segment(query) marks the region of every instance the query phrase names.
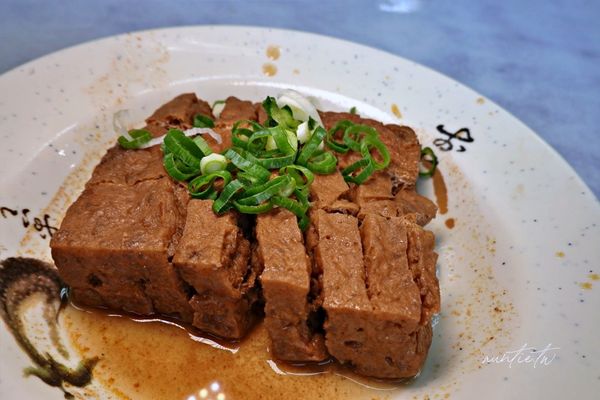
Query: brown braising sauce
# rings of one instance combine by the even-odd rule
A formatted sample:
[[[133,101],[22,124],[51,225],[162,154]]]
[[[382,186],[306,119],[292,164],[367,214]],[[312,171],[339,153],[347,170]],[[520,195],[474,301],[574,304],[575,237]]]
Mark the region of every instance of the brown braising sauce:
[[[264,63],[262,67],[263,74],[267,76],[272,76],[276,75],[277,71],[277,67],[274,64],[270,63]]]
[[[91,311],[68,307],[63,314],[64,323],[75,346],[84,357],[98,357],[99,361],[94,371],[94,378],[120,398],[125,399],[154,399],[161,398],[194,400],[209,399],[231,400],[238,399],[246,400],[272,398],[317,399],[385,399],[400,386],[364,380],[362,384],[349,372],[333,363],[311,367],[292,367],[270,360],[266,330],[262,325],[257,325],[241,344],[225,344],[205,339],[170,322],[155,319],[137,320],[123,316],[111,315],[103,311]]]
[[[280,55],[280,48],[277,46],[269,46],[266,51],[266,54],[268,58],[275,61],[275,60],[279,59]]]
[[[436,169],[433,175],[433,182],[434,192],[436,197],[436,201],[439,209],[439,214],[446,214],[448,211],[448,199],[447,188],[442,174],[439,168]]]

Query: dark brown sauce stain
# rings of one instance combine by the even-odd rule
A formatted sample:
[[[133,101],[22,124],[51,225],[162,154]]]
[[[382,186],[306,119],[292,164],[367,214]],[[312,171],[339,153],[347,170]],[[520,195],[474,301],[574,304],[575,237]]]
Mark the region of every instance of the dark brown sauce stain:
[[[453,218],[448,218],[447,220],[446,218],[445,224],[448,229],[453,229],[455,225],[455,219]]]
[[[171,322],[156,319],[136,320],[124,316],[112,315],[100,310],[82,310],[71,306],[66,308],[63,316],[67,330],[75,347],[86,357],[101,357],[93,375],[102,385],[122,399],[154,399],[159,398],[199,400],[204,399],[243,399],[247,400],[273,398],[313,399],[317,398],[336,399],[384,399],[397,392],[400,385],[357,378],[335,363],[299,367],[271,361],[268,352],[268,337],[262,324],[256,327],[239,346],[222,347],[218,342],[206,341]]]
[[[270,63],[264,63],[262,67],[263,74],[267,76],[272,76],[276,75],[277,71],[277,67],[274,64]]]
[[[277,46],[272,45],[267,48],[266,53],[267,57],[272,60],[278,60],[280,56],[280,48]]]
[[[57,353],[67,360],[70,356],[59,339],[58,328],[58,319],[59,305],[64,284],[59,277],[55,268],[44,262],[29,258],[8,258],[0,263],[0,315],[17,342],[35,365],[24,370],[25,376],[34,375],[49,385],[60,388],[65,393],[65,397],[72,398],[71,394],[64,389],[64,385],[68,384],[77,387],[83,387],[90,383],[92,376],[92,370],[99,359],[93,357],[82,360],[76,368],[72,369],[62,364],[47,352],[43,352],[36,347],[35,342],[28,337],[23,317],[27,308],[24,303],[35,295],[42,295],[44,300],[42,311],[42,317],[49,329],[49,339]]]
[[[436,198],[436,202],[438,206],[440,214],[446,214],[448,211],[448,197],[447,188],[442,174],[439,167],[435,169],[433,176],[433,183],[434,191]]]

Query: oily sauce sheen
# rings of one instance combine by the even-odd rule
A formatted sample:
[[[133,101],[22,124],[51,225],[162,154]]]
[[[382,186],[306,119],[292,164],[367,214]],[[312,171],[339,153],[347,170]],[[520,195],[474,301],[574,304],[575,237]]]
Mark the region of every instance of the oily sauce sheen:
[[[357,383],[348,372],[333,364],[318,368],[287,368],[279,364],[274,365],[280,372],[276,372],[270,365],[267,333],[262,325],[257,326],[242,343],[229,349],[219,349],[207,344],[197,342],[185,329],[157,320],[133,320],[128,317],[109,315],[102,311],[81,310],[70,306],[63,311],[63,324],[67,329],[73,344],[84,357],[98,357],[99,361],[94,369],[94,378],[120,399],[216,399],[221,400],[242,399],[246,400],[291,398],[298,399],[385,399],[402,389],[375,381]]]

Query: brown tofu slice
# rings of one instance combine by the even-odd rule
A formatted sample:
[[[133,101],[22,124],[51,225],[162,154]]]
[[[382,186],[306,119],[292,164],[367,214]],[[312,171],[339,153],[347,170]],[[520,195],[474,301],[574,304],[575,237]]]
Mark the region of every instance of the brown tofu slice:
[[[417,283],[420,292],[422,307],[421,324],[428,322],[434,314],[439,313],[441,301],[439,287],[439,282],[436,275],[436,264],[438,256],[434,251],[435,243],[435,239],[434,234],[430,231],[425,230],[420,226],[407,218],[403,218],[402,222],[406,228],[408,243],[408,264],[413,276],[413,280]]]
[[[318,209],[324,209],[329,212],[337,212],[355,215],[358,213],[359,207],[348,199],[349,195],[349,187],[340,172],[337,171],[331,174],[322,175],[315,174],[314,180],[310,187],[310,198],[312,203],[312,207]]]
[[[394,198],[392,191],[393,191],[392,184],[392,180],[387,171],[377,171],[364,182],[360,185],[354,185],[351,191],[351,198],[359,207],[363,207],[367,202],[382,200],[390,200]]]
[[[380,200],[374,199],[363,203],[358,214],[358,219],[363,220],[367,214],[377,214],[389,218],[403,216],[411,216],[419,225],[423,226],[429,223],[435,216],[437,212],[437,207],[432,201],[425,197],[420,195],[412,190],[401,190],[391,199],[384,199]]]
[[[263,268],[261,280],[265,305],[265,322],[271,341],[271,353],[278,359],[290,361],[321,361],[328,357],[322,336],[313,334],[308,324],[310,309],[307,297],[309,293],[311,272],[308,258],[305,251],[302,234],[299,228],[294,214],[284,209],[276,209],[268,213],[258,215],[256,221],[257,257]]]
[[[416,192],[412,190],[401,190],[396,194],[395,199],[396,203],[402,208],[402,214],[405,215],[414,214],[416,218],[416,221],[419,225],[424,226],[430,222],[437,214],[437,205],[426,197],[420,195]]]
[[[188,204],[186,221],[182,236],[176,249],[173,262],[181,277],[195,289],[197,294],[192,297],[190,303],[194,311],[193,325],[206,332],[225,338],[238,339],[244,336],[255,320],[251,309],[257,297],[254,286],[255,274],[249,266],[250,254],[249,243],[238,226],[235,213],[229,212],[218,216],[212,210],[212,200],[192,200]]]
[[[67,212],[59,230],[51,241],[52,256],[63,280],[71,287],[75,300],[84,305],[98,306],[146,315],[154,313],[177,315],[185,321],[191,321],[192,314],[184,285],[178,277],[169,261],[172,242],[185,218],[185,209],[181,203],[186,199],[180,195],[178,187],[168,178],[161,178],[130,185],[115,183],[105,183],[88,186]]]
[[[406,253],[407,240],[402,241],[402,222],[398,219],[391,220],[377,216],[368,216],[359,230],[358,219],[349,215],[330,214],[318,209],[313,220],[318,241],[315,248],[315,261],[322,270],[322,284],[323,306],[327,314],[325,325],[327,350],[342,363],[349,364],[360,374],[383,378],[401,378],[414,376],[418,373],[425,359],[431,340],[431,324],[420,325],[421,313],[419,291],[412,278]],[[398,227],[400,230],[400,242],[395,241]],[[380,236],[390,239],[392,243],[384,243]]]

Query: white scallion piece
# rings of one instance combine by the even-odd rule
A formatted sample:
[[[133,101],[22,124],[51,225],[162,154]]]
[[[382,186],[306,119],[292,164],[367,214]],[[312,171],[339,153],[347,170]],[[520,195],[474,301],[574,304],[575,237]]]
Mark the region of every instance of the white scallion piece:
[[[191,137],[199,135],[208,135],[212,137],[217,143],[221,144],[223,140],[222,139],[221,135],[216,132],[210,128],[191,128],[184,131],[183,132],[187,137]],[[154,146],[160,144],[162,144],[166,135],[159,136],[161,137],[154,138],[140,148],[146,148]]]
[[[200,169],[202,174],[204,175],[223,170],[227,167],[227,159],[222,155],[217,153],[213,153],[209,155],[204,157],[200,161]]]
[[[308,121],[305,121],[299,125],[296,132],[298,140],[301,144],[303,144],[307,142],[310,138],[312,133],[311,132],[308,126]]]
[[[129,133],[127,127],[129,122],[131,118],[128,109],[124,109],[118,111],[113,114],[113,128],[117,135],[125,137],[129,141],[134,140]]]
[[[276,102],[279,107],[289,106],[292,111],[294,119],[307,122],[310,116],[318,125],[323,126],[322,120],[321,120],[317,110],[313,103],[307,98],[298,92],[290,89],[284,91],[276,98]]]
[[[217,100],[219,101],[215,101],[212,106],[212,113],[215,119],[219,118],[219,117],[225,106],[225,101],[223,100]]]

